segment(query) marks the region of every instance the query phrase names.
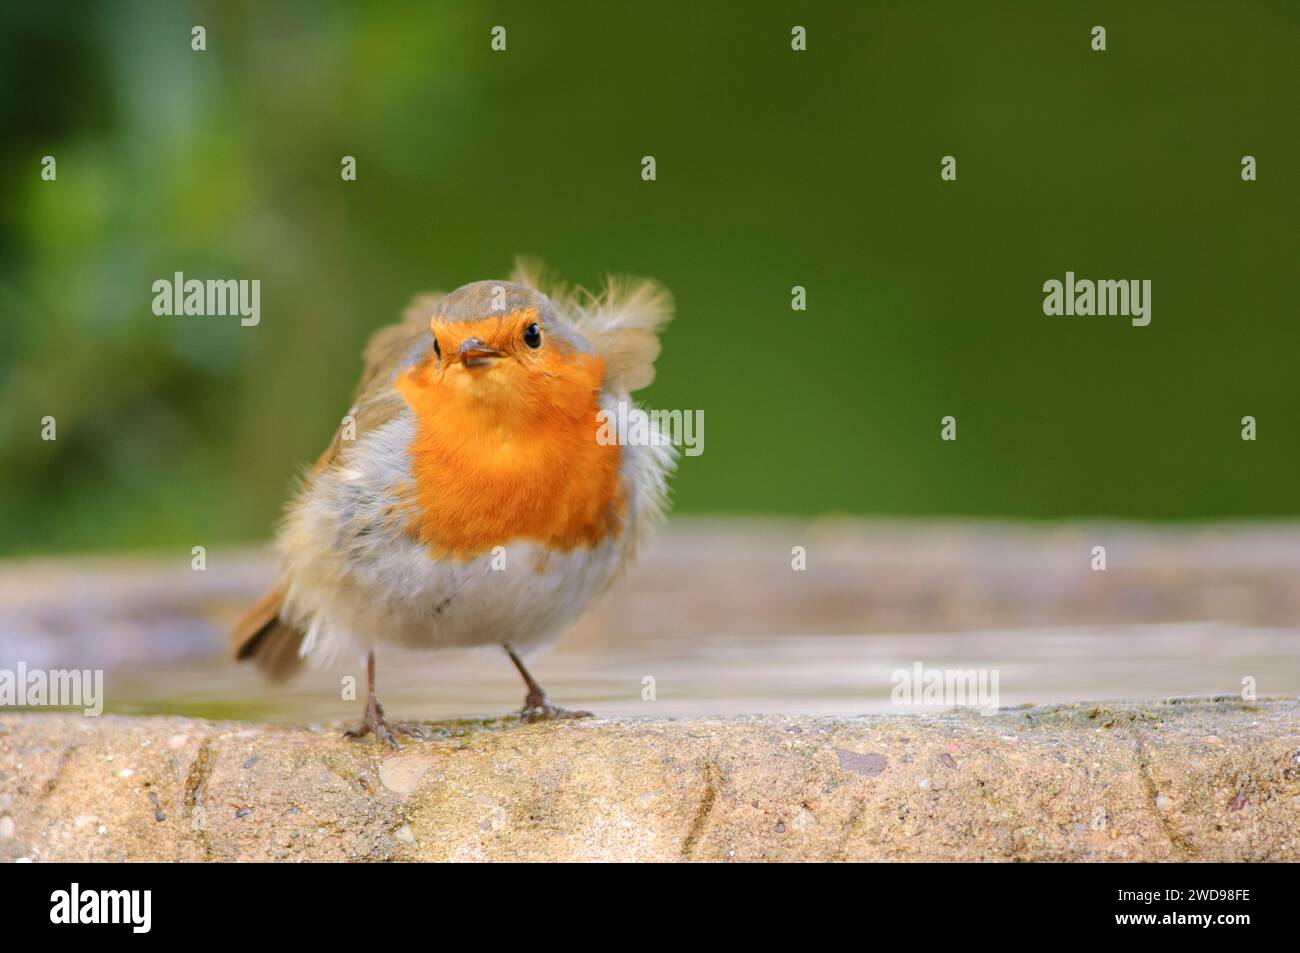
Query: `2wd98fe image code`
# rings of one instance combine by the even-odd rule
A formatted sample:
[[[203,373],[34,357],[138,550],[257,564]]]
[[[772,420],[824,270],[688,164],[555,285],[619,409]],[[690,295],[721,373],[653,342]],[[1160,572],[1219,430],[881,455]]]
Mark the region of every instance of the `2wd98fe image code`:
[[[1121,910],[1113,915],[1116,926],[1180,926],[1206,929],[1218,926],[1247,926],[1253,923],[1249,908],[1253,892],[1248,888],[1214,888],[1195,887],[1152,890],[1119,889],[1116,896]]]

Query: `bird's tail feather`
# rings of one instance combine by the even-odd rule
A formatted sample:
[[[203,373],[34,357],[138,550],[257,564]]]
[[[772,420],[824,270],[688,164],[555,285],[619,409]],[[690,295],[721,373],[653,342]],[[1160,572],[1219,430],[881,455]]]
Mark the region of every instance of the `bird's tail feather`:
[[[284,591],[278,587],[268,592],[255,603],[233,630],[232,639],[235,649],[235,657],[240,660],[252,659],[259,672],[272,681],[280,682],[291,678],[303,666],[299,650],[304,635],[301,630],[283,621],[279,615],[283,605]]]

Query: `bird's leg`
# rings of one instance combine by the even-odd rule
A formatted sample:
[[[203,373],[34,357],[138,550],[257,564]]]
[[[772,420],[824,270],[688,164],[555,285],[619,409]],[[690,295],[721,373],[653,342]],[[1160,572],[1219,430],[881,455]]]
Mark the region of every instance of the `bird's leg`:
[[[384,717],[383,709],[375,694],[375,656],[372,651],[367,658],[367,699],[363,720],[359,726],[344,733],[345,737],[352,739],[358,739],[372,733],[378,741],[388,744],[397,750],[401,750],[396,736],[399,731],[408,734],[412,733],[389,723]]]
[[[503,643],[503,647],[525,682],[528,690],[526,696],[523,709],[518,713],[521,720],[532,722],[544,720],[571,719],[593,717],[591,712],[583,711],[571,711],[553,705],[548,701],[545,691],[536,681],[510,646]]]

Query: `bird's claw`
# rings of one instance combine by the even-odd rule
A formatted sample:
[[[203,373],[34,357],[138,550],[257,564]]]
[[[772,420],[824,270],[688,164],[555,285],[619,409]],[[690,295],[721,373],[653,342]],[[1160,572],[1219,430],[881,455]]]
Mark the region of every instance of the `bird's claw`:
[[[389,723],[384,717],[382,706],[372,697],[367,704],[361,724],[344,732],[344,737],[353,740],[358,740],[372,733],[377,740],[390,746],[395,750],[402,750],[397,738],[398,733],[413,737],[423,737],[422,733],[412,726]]]
[[[525,698],[524,707],[517,713],[520,720],[529,723],[543,721],[581,719],[594,717],[593,712],[578,710],[570,710],[551,704],[545,695],[535,695],[531,694]]]

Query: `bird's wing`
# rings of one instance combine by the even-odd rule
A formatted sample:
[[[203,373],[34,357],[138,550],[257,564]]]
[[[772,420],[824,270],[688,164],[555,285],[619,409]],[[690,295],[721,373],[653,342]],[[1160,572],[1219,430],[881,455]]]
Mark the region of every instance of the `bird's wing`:
[[[433,346],[430,318],[441,296],[432,294],[418,296],[406,310],[402,321],[382,328],[373,334],[363,352],[364,367],[354,403],[347,415],[353,419],[354,439],[390,421],[406,407],[405,402],[391,386],[396,373],[422,359]],[[294,674],[301,665],[298,649],[304,633],[279,619],[285,595],[283,586],[278,586],[263,595],[234,628],[232,638],[236,659],[253,659],[260,671],[273,680],[282,681]],[[337,461],[342,451],[345,422],[342,422],[330,444],[307,473],[307,482]]]
[[[396,374],[420,361],[433,347],[434,339],[430,329],[430,320],[442,294],[425,294],[416,297],[404,312],[402,321],[379,329],[370,338],[363,352],[363,369],[354,402],[347,415],[352,418],[354,430],[352,439],[359,439],[364,433],[382,426],[408,406],[392,386]],[[330,444],[308,473],[308,480],[336,461],[342,449],[344,426],[342,422]]]

